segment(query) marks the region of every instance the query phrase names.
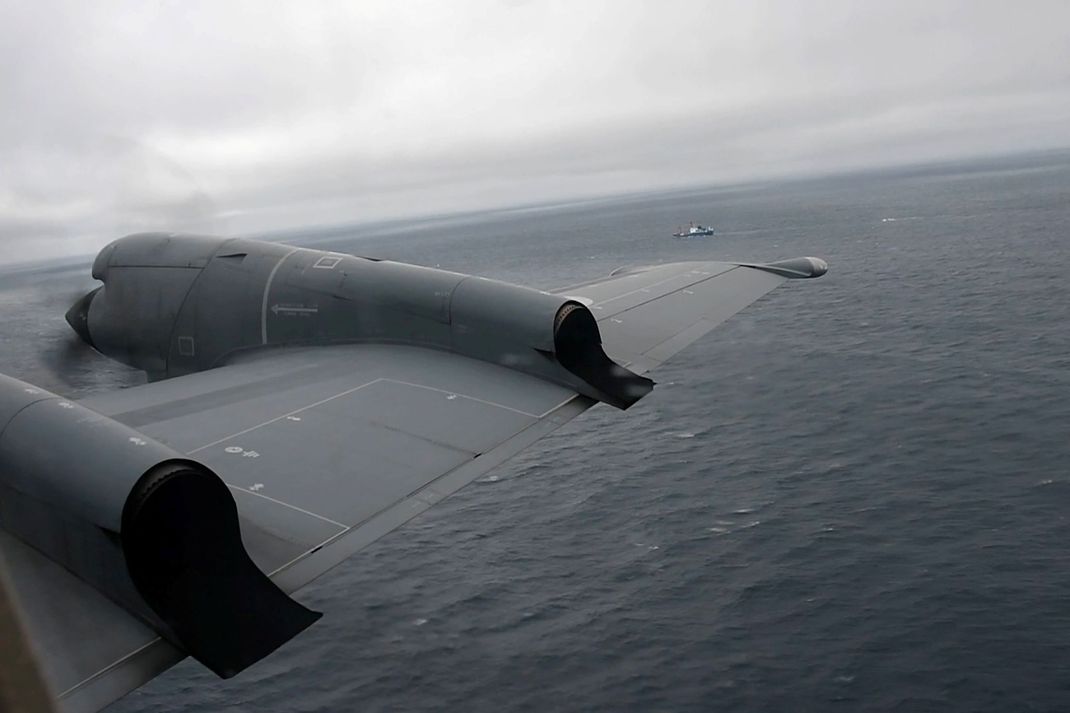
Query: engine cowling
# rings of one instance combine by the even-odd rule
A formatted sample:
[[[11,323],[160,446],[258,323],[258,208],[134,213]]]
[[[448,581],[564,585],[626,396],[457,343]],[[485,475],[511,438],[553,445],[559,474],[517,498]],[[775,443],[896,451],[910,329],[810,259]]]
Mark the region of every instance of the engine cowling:
[[[633,373],[612,361],[603,350],[597,322],[587,307],[569,298],[496,281],[472,277],[461,282],[454,291],[451,302],[451,318],[452,348],[457,352],[506,366],[567,385],[588,396],[624,409],[651,391],[654,382]]]
[[[153,378],[166,376],[175,322],[192,287],[225,240],[217,237],[164,234],[136,234],[113,242],[100,251],[93,264],[92,275],[104,284],[75,303],[66,315],[67,320],[82,339],[99,351],[117,360],[145,371]]]
[[[226,484],[207,467],[114,420],[24,382],[0,375],[0,527],[46,555],[152,626],[220,676],[229,677],[271,652],[315,621],[319,614],[302,607],[277,588],[252,562],[242,543],[236,504]]]

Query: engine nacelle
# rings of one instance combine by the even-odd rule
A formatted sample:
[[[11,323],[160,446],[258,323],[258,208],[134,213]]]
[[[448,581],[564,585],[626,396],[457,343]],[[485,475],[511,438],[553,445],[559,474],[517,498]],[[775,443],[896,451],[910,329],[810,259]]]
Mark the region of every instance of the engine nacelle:
[[[236,505],[227,485],[207,467],[114,420],[18,380],[0,374],[0,527],[37,549],[158,630],[165,637],[223,677],[231,676],[274,650],[315,621],[319,615],[304,608],[278,589],[254,564],[243,546]]]
[[[97,258],[92,274],[105,285],[76,303],[66,317],[78,333],[102,353],[148,372],[151,379],[175,376],[223,365],[233,355],[261,347],[371,342],[407,344],[451,351],[512,368],[560,383],[591,397],[625,409],[652,389],[652,382],[612,362],[603,351],[597,322],[586,307],[567,298],[515,285],[435,269],[250,240],[147,234],[126,237],[107,246]]]
[[[453,351],[493,362],[567,385],[584,394],[623,409],[649,393],[653,386],[652,381],[631,372],[611,360],[603,351],[597,322],[587,307],[569,298],[483,278],[466,278],[454,291],[451,303],[451,327]]]

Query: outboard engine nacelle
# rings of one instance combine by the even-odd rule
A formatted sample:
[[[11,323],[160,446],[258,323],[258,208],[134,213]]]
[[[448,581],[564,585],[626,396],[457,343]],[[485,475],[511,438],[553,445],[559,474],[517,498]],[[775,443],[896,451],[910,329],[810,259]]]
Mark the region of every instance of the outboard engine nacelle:
[[[105,284],[80,299],[67,313],[66,319],[84,341],[105,355],[145,371],[153,378],[165,375],[175,321],[193,284],[225,238],[146,233],[129,236],[108,245],[99,253],[93,264],[92,276]]]
[[[25,383],[0,374],[0,527],[38,550],[156,629],[166,638],[222,677],[230,677],[277,648],[320,617],[291,599],[254,565],[242,543],[236,504],[227,485],[207,467],[114,420]]]
[[[565,384],[588,396],[623,409],[652,391],[653,382],[613,362],[603,350],[597,322],[587,307],[570,298],[482,278],[468,278],[457,286],[452,296],[450,312],[454,351],[489,361]]]
[[[146,371],[151,379],[175,376],[220,366],[237,353],[264,347],[354,343],[392,343],[446,350],[494,363],[559,383],[593,398],[625,409],[650,391],[654,383],[613,362],[603,351],[597,322],[587,307],[569,298],[511,284],[435,269],[251,240],[146,234],[123,237],[101,251],[92,273],[104,286],[80,299],[66,315],[76,333],[100,352]]]

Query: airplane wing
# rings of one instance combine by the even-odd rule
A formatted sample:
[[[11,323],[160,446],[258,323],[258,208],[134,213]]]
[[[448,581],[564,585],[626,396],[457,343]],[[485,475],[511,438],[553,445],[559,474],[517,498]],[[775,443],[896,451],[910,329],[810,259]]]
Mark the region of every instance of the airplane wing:
[[[294,592],[369,543],[396,528],[597,403],[565,387],[497,365],[446,352],[401,345],[361,344],[257,351],[232,361],[223,367],[92,397],[80,403],[209,466],[230,488],[238,507],[243,543],[255,563],[286,593]],[[46,674],[65,711],[95,711],[165,670],[185,655],[148,626],[33,549],[0,532],[0,545],[26,613],[27,626],[40,648]],[[817,263],[748,266],[726,263],[680,263],[618,273],[608,279],[560,291],[589,305],[598,320],[607,352],[636,370],[646,372],[789,277],[823,273]]]
[[[821,276],[827,269],[827,264],[817,258],[799,258],[771,264],[748,264],[717,262],[684,262],[615,271],[610,278],[559,289],[557,293],[571,297],[587,305],[596,317],[606,353],[617,362],[638,373],[644,373],[656,367],[786,280]]]

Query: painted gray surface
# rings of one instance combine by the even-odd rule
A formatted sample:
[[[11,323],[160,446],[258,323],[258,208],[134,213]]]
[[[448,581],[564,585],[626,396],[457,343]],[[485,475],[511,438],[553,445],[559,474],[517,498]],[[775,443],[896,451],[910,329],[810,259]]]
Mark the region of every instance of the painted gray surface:
[[[783,277],[738,266],[718,273],[713,265],[708,271],[700,266],[688,271],[694,277],[701,278],[667,294],[619,309],[614,302],[605,303],[610,314],[600,320],[599,325],[607,352],[611,355],[639,354],[635,368],[643,371],[655,367],[783,282]]]
[[[94,269],[124,304],[153,289],[153,275],[160,276],[155,323],[147,334],[152,349],[131,348],[129,338],[145,319],[127,325],[128,335],[110,336],[113,355],[130,360],[157,375],[192,373],[88,399],[80,404],[126,434],[126,428],[210,466],[229,486],[238,505],[245,543],[256,563],[288,593],[298,589],[357,550],[410,519],[593,405],[581,385],[533,358],[534,350],[553,345],[552,316],[574,294],[593,306],[607,348],[646,371],[783,281],[781,277],[729,263],[681,263],[627,274],[558,295],[442,271],[241,240],[185,239],[153,235],[123,239],[102,253]],[[93,711],[177,661],[177,652],[161,640],[148,640],[129,615],[114,606],[102,618],[124,633],[95,651],[92,668],[70,642],[50,646],[68,711]],[[44,592],[41,579],[26,577],[17,583],[24,598]],[[107,296],[91,305],[90,331],[108,314]],[[70,611],[96,606],[73,586],[65,594],[78,599]],[[58,634],[31,611],[30,627]],[[39,568],[32,555],[23,569]],[[116,274],[126,285],[113,290]]]
[[[557,294],[453,272],[259,241],[141,233],[123,238],[106,247],[94,264],[94,273],[105,285],[89,299],[86,338],[103,353],[149,373],[151,379],[179,376],[223,365],[242,353],[268,346],[331,345],[341,343],[391,343],[430,347],[458,353],[549,380],[599,400],[615,401],[592,383],[562,367],[555,358],[555,317],[570,300],[569,293]],[[616,277],[605,286],[588,285],[591,309],[605,331],[624,321],[616,315],[671,293],[692,294],[687,288],[739,267],[733,263],[670,264]],[[770,290],[775,284],[762,272],[787,277],[817,276],[819,263],[807,258],[746,270],[744,304],[753,299],[754,281]],[[702,315],[703,302],[679,310],[680,304],[650,307],[652,331],[646,339],[674,336],[673,324],[692,323]],[[727,316],[735,311],[732,299],[711,303]],[[654,345],[637,343],[639,355]],[[629,359],[643,369],[650,365]]]

